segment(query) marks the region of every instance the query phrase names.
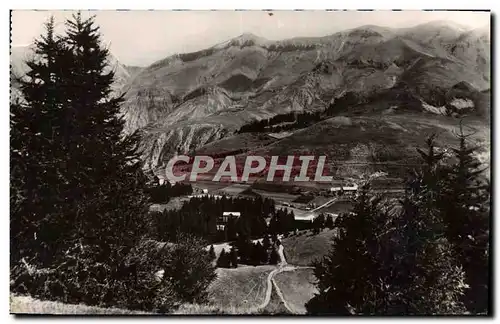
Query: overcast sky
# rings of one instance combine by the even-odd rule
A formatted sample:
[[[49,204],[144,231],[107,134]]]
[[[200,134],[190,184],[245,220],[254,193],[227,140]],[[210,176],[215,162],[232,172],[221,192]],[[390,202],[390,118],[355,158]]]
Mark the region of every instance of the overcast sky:
[[[490,24],[490,16],[489,12],[411,11],[331,11],[274,11],[272,16],[262,11],[93,11],[96,21],[101,28],[103,39],[117,58],[124,64],[146,66],[158,60],[173,54],[194,51],[209,47],[246,32],[272,40],[276,40],[302,36],[324,36],[342,30],[370,24],[389,27],[408,27],[435,20],[448,20],[472,28],[483,27]],[[64,19],[71,16],[71,11],[25,11],[12,11],[12,45],[16,46],[29,44],[43,32],[43,23],[54,14],[58,31],[64,31]],[[83,12],[81,15],[88,16],[90,12]]]

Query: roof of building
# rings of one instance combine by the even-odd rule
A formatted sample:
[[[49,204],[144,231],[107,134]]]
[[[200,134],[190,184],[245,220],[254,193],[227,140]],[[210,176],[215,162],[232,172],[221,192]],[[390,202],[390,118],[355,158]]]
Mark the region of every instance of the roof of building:
[[[358,190],[358,186],[355,185],[353,186],[334,187],[332,187],[331,186],[330,191],[343,191],[341,190],[348,191],[353,191]]]
[[[223,212],[223,216],[231,216],[229,215],[236,216],[241,216],[241,213],[239,212]]]
[[[300,215],[302,216],[295,215],[295,217],[294,217],[296,221],[312,221],[318,216],[314,214],[309,214],[307,215]]]

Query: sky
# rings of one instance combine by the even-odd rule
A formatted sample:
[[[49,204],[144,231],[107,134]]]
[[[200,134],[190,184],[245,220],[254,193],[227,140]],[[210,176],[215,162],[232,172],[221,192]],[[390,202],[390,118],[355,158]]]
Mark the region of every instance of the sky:
[[[277,40],[295,37],[324,36],[343,30],[364,25],[374,25],[399,28],[408,27],[435,20],[447,20],[464,26],[471,29],[490,25],[490,12],[450,11],[274,11],[272,16],[263,11],[102,11],[82,12],[82,16],[96,15],[95,19],[100,28],[104,42],[121,63],[129,65],[146,66],[173,54],[195,51],[209,47],[245,33],[250,33],[272,40]],[[63,33],[65,19],[71,17],[72,11],[48,11],[14,10],[11,19],[11,42],[13,46],[30,45],[43,31],[43,25],[52,14],[55,18],[57,31]]]

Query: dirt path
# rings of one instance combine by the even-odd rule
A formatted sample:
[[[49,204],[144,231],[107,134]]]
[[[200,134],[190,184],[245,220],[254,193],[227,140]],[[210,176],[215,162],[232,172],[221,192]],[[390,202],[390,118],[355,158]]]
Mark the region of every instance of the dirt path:
[[[333,198],[322,205],[310,211],[311,212],[315,212],[319,210],[332,204],[338,200],[338,198]]]
[[[271,298],[272,288],[274,286],[279,297],[283,303],[285,307],[291,314],[296,314],[288,305],[286,301],[283,296],[283,295],[278,286],[274,280],[275,275],[282,272],[293,271],[297,269],[311,269],[314,267],[302,266],[295,266],[288,264],[284,266],[278,266],[277,268],[270,272],[267,278],[267,288],[265,298],[262,304],[258,306],[258,310],[264,309],[269,303]]]
[[[296,314],[296,312],[290,307],[289,306],[285,299],[283,294],[274,280],[274,276],[273,275],[272,282],[278,295],[282,301],[286,309],[292,314]],[[281,272],[294,271],[298,269],[314,269],[314,267],[306,266],[299,266],[287,265],[289,266],[283,268]]]
[[[290,314],[294,314],[294,311],[290,308],[285,299],[281,291],[276,283],[273,277],[272,282],[272,283],[278,296],[283,303],[284,306]]]
[[[267,280],[267,286],[265,298],[262,304],[258,306],[258,310],[264,309],[269,303],[271,297],[272,289],[272,285],[273,281],[272,279],[276,273],[280,272],[280,268],[277,268],[270,272],[266,280]]]
[[[280,264],[273,270],[269,273],[266,279],[266,291],[264,301],[258,306],[254,310],[258,312],[266,308],[270,302],[272,293],[273,286],[275,287],[277,294],[283,303],[286,309],[292,314],[297,314],[289,306],[284,298],[283,294],[274,280],[274,276],[282,272],[293,271],[297,269],[311,269],[314,267],[304,266],[299,266],[288,264],[285,257],[284,253],[284,249],[282,245],[278,251],[280,259]],[[217,256],[223,248],[229,248],[229,243],[222,243],[214,245],[214,249]],[[332,202],[336,199],[333,199],[328,202],[320,207],[320,208]],[[206,249],[208,250],[211,246],[207,246]],[[255,242],[260,240],[254,240]]]

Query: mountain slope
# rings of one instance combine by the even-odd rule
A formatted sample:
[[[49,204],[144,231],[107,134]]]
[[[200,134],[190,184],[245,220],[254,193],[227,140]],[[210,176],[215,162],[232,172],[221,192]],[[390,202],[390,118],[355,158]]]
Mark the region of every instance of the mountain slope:
[[[398,29],[367,25],[321,37],[300,37],[273,42],[251,34],[245,34],[200,51],[173,55],[144,68],[126,67],[111,55],[110,68],[116,72],[116,92],[127,92],[121,112],[126,122],[125,133],[139,131],[142,139],[140,146],[146,169],[154,169],[165,164],[174,154],[192,152],[232,135],[235,130],[253,120],[267,118],[286,112],[320,111],[344,101],[336,113],[340,115],[357,116],[379,114],[383,120],[392,114],[418,116],[428,120],[443,114],[440,124],[457,123],[453,116],[468,114],[482,119],[487,128],[490,111],[490,27],[470,30],[455,24],[439,21],[408,28]],[[27,68],[22,61],[29,55],[29,48],[11,48],[12,75],[22,76]],[[279,142],[278,147],[293,139],[293,143],[300,143],[306,149],[314,146],[315,137],[302,142],[300,136],[305,136],[305,129]],[[413,138],[403,136],[403,143],[381,142],[390,150],[406,150],[401,145]],[[345,129],[346,138],[358,138],[355,127]],[[325,141],[334,143],[336,135],[324,130]],[[307,129],[321,129],[322,122]],[[373,129],[373,134],[365,135],[377,137],[377,129]],[[16,83],[11,88],[16,92]]]
[[[374,26],[364,26],[322,37],[299,38],[277,41],[270,41],[247,33],[199,52],[174,55],[143,69],[127,86],[126,103],[123,108],[128,133],[141,128],[144,137],[143,152],[147,166],[153,168],[162,164],[177,152],[189,152],[214,140],[222,138],[249,121],[292,111],[309,111],[322,110],[337,99],[349,92],[368,101],[376,97],[406,97],[416,104],[412,111],[429,111],[440,114],[459,113],[457,107],[467,106],[469,110],[489,111],[488,97],[483,94],[490,86],[490,38],[484,29],[471,31],[446,22],[434,22],[404,29],[393,29]],[[458,91],[453,87],[464,82],[472,87]]]

